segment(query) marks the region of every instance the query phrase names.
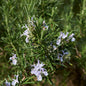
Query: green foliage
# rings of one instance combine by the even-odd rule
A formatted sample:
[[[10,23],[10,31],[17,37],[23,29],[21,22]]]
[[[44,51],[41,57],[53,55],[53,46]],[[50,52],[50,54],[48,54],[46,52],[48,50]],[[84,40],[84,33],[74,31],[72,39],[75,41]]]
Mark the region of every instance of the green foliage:
[[[77,72],[78,70],[82,71],[81,74],[82,78],[85,78],[82,76],[86,76],[86,61],[85,63],[86,55],[86,33],[86,19],[85,21],[86,15],[86,1],[84,0],[35,0],[1,0],[0,3],[0,52],[0,79],[0,85],[4,86],[5,84],[5,79],[9,80],[8,81],[12,82],[13,75],[18,74],[19,76],[19,81],[18,86],[23,85],[29,85],[34,86],[35,84],[40,86],[41,84],[44,85],[48,84],[52,86],[55,86],[55,78],[52,76],[56,76],[58,71],[63,71],[62,76],[63,74],[62,85],[65,86],[67,80],[69,76],[73,71],[72,70],[76,71]],[[35,76],[31,74],[31,65],[38,62],[37,61],[38,59],[45,64],[44,69],[45,67],[48,73],[48,76],[46,77],[43,76],[43,80],[44,81],[40,82],[37,81]],[[59,47],[56,43],[58,37],[60,36],[60,32],[66,33],[69,32],[68,36],[66,39],[61,39],[62,41]],[[24,27],[26,24],[29,29],[29,43],[25,43],[26,36],[21,36],[26,29],[27,29],[28,28]],[[12,57],[12,53],[16,54],[18,58],[17,59],[17,65],[12,65],[10,60],[8,58]],[[63,61],[59,60],[57,57],[59,53],[63,55],[63,50],[65,50],[69,53],[63,56]],[[76,34],[74,36],[76,40],[75,42],[71,42],[70,40],[67,41],[68,38],[72,33]],[[54,44],[56,46],[56,50],[53,49]],[[79,6],[79,9],[75,8]]]

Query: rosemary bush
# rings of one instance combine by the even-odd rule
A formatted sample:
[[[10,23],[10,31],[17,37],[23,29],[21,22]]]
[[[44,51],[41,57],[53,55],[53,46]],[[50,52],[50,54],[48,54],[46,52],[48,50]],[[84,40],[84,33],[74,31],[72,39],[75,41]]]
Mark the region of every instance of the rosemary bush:
[[[56,83],[58,82],[56,77],[60,75],[63,75],[59,77],[63,77],[58,85],[62,86],[66,86],[70,76],[72,75],[72,73],[77,75],[76,79],[74,80],[77,82],[77,86],[85,86],[86,84],[85,82],[86,78],[86,61],[85,63],[86,57],[86,29],[86,19],[85,21],[86,15],[86,1],[84,0],[1,0],[0,3],[0,85],[3,86],[44,86],[48,85],[53,86],[57,86]]]

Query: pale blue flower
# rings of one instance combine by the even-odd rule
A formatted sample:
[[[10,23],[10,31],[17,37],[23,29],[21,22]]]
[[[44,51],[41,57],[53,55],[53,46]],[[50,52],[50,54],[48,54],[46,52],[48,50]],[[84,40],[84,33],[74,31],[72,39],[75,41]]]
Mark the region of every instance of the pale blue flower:
[[[38,82],[39,81],[42,81],[42,76],[39,74],[37,77]]]
[[[66,33],[66,34],[62,32],[60,32],[60,36],[58,37],[59,39],[63,38],[64,39],[68,36],[69,32]]]
[[[13,56],[8,59],[12,60],[17,58],[15,53]]]
[[[71,40],[73,43],[75,40],[74,36]]]
[[[61,39],[57,39],[56,44],[59,45],[60,45],[61,41]]]
[[[66,34],[62,32],[60,32],[60,35],[57,39],[56,44],[59,45],[61,44],[61,40],[66,38],[67,37],[69,33],[67,32]]]
[[[53,44],[53,49],[56,50],[58,48],[54,45]]]
[[[19,83],[18,79],[18,75],[15,75],[16,79],[12,79],[12,86],[16,86],[17,83]]]
[[[43,24],[45,24],[45,20],[44,19]]]
[[[21,36],[28,36],[28,29],[26,29]]]
[[[15,65],[17,64],[17,58],[15,53],[13,56],[8,59],[12,60],[12,64]]]
[[[23,36],[26,36],[26,39],[25,40],[27,44],[29,41],[29,34],[31,33],[27,25],[25,24],[26,25],[22,27],[24,28],[25,26],[26,30],[22,33],[24,34],[21,34],[21,38]]]
[[[41,68],[45,65],[44,64],[39,62],[39,61],[38,59],[38,63],[31,66],[33,67],[35,67],[31,69],[31,74],[37,75],[36,76],[38,81],[41,81],[42,79],[42,75],[40,74],[44,74],[46,77],[48,75],[47,71],[43,68]]]
[[[19,83],[18,80],[14,79],[12,81],[12,86],[16,86],[16,83]]]
[[[69,37],[70,40],[74,35],[74,33],[72,33]]]
[[[15,65],[17,64],[17,60],[15,58],[13,61],[12,59],[12,64]]]
[[[62,34],[62,38],[65,39],[68,35],[69,34],[68,31],[65,35],[65,33]]]
[[[43,69],[42,72],[46,77],[48,75],[47,71]]]
[[[60,61],[63,62],[63,57],[60,57]]]
[[[73,32],[69,37],[69,41],[71,39],[72,42],[76,41],[75,40],[74,36],[73,38],[74,34]]]
[[[29,41],[29,36],[27,36],[25,40],[27,44]]]
[[[11,86],[10,81],[9,83],[6,79],[5,85],[7,86]]]
[[[45,28],[48,30],[48,26],[46,24]]]

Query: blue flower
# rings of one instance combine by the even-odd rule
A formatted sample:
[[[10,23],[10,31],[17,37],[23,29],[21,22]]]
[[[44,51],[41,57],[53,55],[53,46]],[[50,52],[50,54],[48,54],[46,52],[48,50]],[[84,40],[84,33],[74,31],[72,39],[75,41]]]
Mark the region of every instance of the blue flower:
[[[8,86],[12,86],[9,84],[11,83],[6,80],[5,85]]]
[[[75,40],[74,36],[71,40],[73,43]]]
[[[31,33],[27,25],[26,25],[21,28],[24,28],[25,26],[26,30],[22,33],[24,34],[21,34],[21,38],[23,36],[26,36],[26,39],[25,40],[27,44],[29,41],[29,34]]]
[[[19,83],[18,79],[18,75],[15,75],[16,79],[13,79],[12,82],[12,86],[15,86],[17,82],[18,83]]]
[[[69,41],[71,39],[72,42],[76,41],[75,40],[74,36],[73,38],[74,34],[73,32],[69,37]]]
[[[54,45],[53,44],[53,49],[56,50],[58,48]]]
[[[60,45],[61,41],[61,39],[57,39],[56,44],[59,45]]]
[[[17,64],[17,59],[16,61],[17,58],[15,53],[13,56],[8,59],[12,60],[12,64],[15,65]]]
[[[47,69],[41,68],[45,65],[44,64],[39,62],[39,61],[38,59],[38,63],[31,66],[33,67],[35,67],[31,69],[31,74],[35,74],[37,78],[38,81],[42,81],[42,75],[40,74],[44,74],[46,77],[48,74],[46,70]]]

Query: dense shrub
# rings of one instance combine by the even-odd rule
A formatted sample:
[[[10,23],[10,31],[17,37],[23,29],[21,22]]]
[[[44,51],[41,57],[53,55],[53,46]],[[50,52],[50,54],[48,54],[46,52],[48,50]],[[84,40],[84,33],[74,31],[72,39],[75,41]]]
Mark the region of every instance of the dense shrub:
[[[34,85],[41,86],[47,86],[45,85],[57,86],[57,82],[58,82],[60,86],[64,86],[67,85],[67,81],[72,81],[72,83],[78,86],[85,86],[86,84],[85,82],[86,78],[86,61],[85,63],[86,55],[86,34],[85,36],[86,30],[86,19],[85,21],[86,15],[86,1],[84,0],[1,0],[0,3],[0,46],[0,76],[0,85],[3,86],[27,86],[36,86]],[[59,83],[57,79],[59,77],[60,82]],[[72,79],[70,78],[73,77]]]

